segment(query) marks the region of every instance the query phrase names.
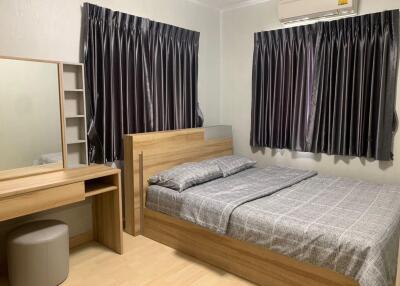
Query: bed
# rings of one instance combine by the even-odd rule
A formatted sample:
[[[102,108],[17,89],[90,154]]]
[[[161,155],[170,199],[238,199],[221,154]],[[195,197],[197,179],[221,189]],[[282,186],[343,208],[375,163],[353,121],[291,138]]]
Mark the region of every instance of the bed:
[[[155,173],[189,161],[198,161],[231,153],[231,139],[204,140],[204,130],[198,129],[135,136],[125,140],[130,148],[131,166],[125,166],[134,181],[124,183],[132,183],[132,190],[139,203],[136,213],[137,225],[133,224],[132,234],[142,234],[246,278],[260,285],[352,285],[371,286],[394,285],[399,237],[400,187],[379,185],[355,180],[318,175],[314,172],[279,167],[251,168],[225,178],[219,178],[187,189],[180,193],[158,185],[147,186],[147,179]],[[135,192],[135,177],[139,192]],[[180,156],[171,156],[175,152],[179,151]],[[160,143],[156,147],[148,142]],[[133,207],[125,204],[125,209]]]

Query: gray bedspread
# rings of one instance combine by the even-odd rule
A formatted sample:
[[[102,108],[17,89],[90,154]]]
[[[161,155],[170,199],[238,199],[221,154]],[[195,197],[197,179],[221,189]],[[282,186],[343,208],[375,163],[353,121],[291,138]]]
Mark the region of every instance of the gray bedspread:
[[[363,286],[393,286],[395,281],[400,225],[400,186],[374,184],[350,179],[322,176],[307,172],[279,167],[270,167],[265,169],[252,168],[230,177],[219,179],[188,189],[181,193],[158,186],[150,186],[147,198],[147,207],[171,215],[184,219],[238,239],[255,243],[282,254],[339,272],[353,278]]]

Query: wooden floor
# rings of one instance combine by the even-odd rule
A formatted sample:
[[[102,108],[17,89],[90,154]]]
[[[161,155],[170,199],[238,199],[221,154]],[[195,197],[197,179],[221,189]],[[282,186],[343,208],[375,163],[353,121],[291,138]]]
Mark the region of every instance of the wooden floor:
[[[180,253],[173,249],[141,236],[133,237],[124,233],[124,242],[125,254],[121,256],[114,253],[94,242],[72,249],[70,257],[70,274],[66,282],[61,285],[66,286],[73,286],[82,285],[89,286],[93,285],[100,286],[137,286],[144,285],[149,286],[172,285],[177,286],[181,285],[230,286],[234,286],[255,285],[242,279]],[[0,286],[4,286],[8,285],[4,278],[0,282]]]

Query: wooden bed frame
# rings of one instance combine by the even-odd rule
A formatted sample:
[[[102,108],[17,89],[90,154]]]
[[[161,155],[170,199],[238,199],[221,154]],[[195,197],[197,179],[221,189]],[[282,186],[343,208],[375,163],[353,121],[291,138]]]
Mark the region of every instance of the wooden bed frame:
[[[174,131],[127,135],[124,140],[125,162],[124,168],[125,210],[125,231],[135,236],[140,234],[244,278],[257,284],[269,286],[299,285],[306,286],[319,286],[326,285],[335,286],[359,285],[356,281],[333,271],[302,262],[250,243],[219,235],[197,225],[145,208],[144,204],[148,185],[146,180],[153,174],[185,162],[196,161],[214,157],[232,154],[232,138],[205,139],[205,128]]]

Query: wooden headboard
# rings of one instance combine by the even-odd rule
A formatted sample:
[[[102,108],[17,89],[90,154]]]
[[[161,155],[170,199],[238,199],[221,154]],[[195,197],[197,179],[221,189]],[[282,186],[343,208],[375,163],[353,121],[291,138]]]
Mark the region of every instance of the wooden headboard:
[[[221,135],[222,138],[206,139],[206,128],[196,128],[194,129],[186,129],[175,131],[153,132],[129,135],[125,135],[124,140],[124,201],[125,231],[132,235],[136,235],[140,234],[142,230],[143,214],[144,203],[148,185],[147,181],[149,177],[163,170],[166,170],[182,163],[197,161],[220,156],[232,154],[233,149],[231,136],[225,135]],[[215,131],[211,133],[219,133]]]

